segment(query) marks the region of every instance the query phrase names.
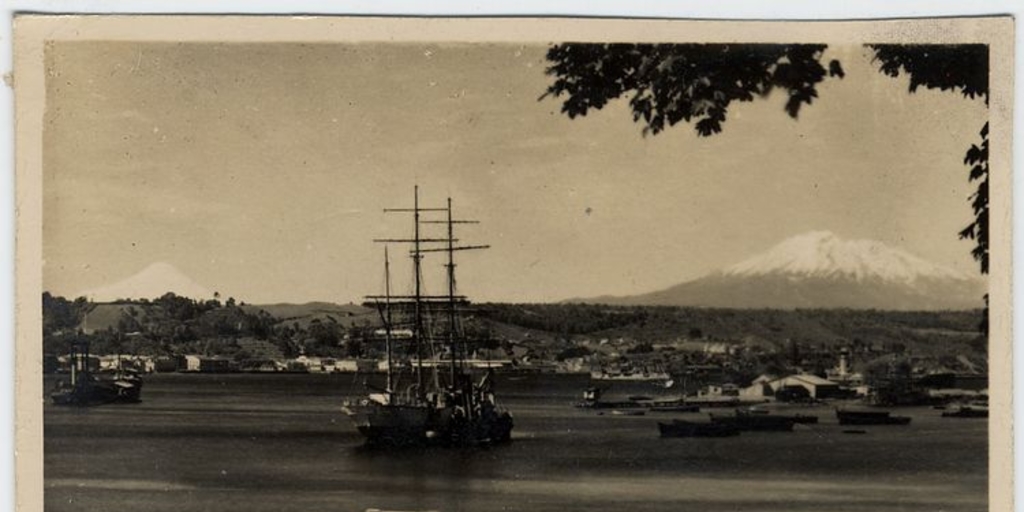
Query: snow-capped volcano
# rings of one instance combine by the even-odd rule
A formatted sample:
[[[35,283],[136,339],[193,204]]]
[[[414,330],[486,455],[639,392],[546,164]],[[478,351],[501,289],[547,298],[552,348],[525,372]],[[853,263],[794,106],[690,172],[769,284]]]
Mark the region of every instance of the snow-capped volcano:
[[[890,247],[880,242],[871,240],[842,240],[829,231],[815,231],[786,239],[766,252],[750,258],[722,271],[726,275],[743,277],[771,274],[785,274],[794,276],[827,278],[842,277],[860,280],[878,279],[911,283],[919,279],[942,279],[969,280],[972,276],[932,263],[902,250]]]
[[[829,232],[821,231],[799,235],[785,240],[768,250],[732,266],[660,291],[631,297],[602,297],[585,302],[620,304],[692,306],[738,308],[838,308],[908,310],[968,309],[983,307],[982,297],[986,291],[986,282],[979,277],[944,267],[878,241],[862,240],[844,240]]]
[[[74,297],[83,296],[98,302],[105,302],[121,299],[155,299],[169,292],[173,292],[177,295],[195,299],[209,299],[213,297],[213,292],[194,281],[171,264],[163,262],[157,262],[148,266],[134,275],[117,282],[91,290],[81,292]]]

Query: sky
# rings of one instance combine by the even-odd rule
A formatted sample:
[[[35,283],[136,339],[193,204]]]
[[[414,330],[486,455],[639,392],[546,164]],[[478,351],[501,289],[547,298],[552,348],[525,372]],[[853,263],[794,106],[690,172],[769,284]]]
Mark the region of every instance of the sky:
[[[356,300],[383,290],[382,247],[371,239],[409,235],[409,217],[383,214],[383,207],[409,207],[416,183],[424,206],[438,206],[451,196],[456,216],[482,221],[459,229],[460,239],[492,248],[459,255],[459,288],[477,301],[548,301],[602,295],[625,295],[658,290],[736,263],[802,232],[827,229],[844,238],[878,240],[958,271],[977,272],[968,243],[955,236],[971,219],[964,151],[976,141],[987,114],[984,103],[954,93],[922,90],[909,95],[906,80],[881,76],[862,46],[830,47],[825,59],[840,58],[847,76],[820,84],[818,99],[794,120],[783,112],[783,95],[731,106],[722,134],[703,139],[687,124],[645,138],[622,100],[574,121],[561,114],[558,99],[539,99],[552,79],[544,74],[546,45],[416,44],[261,44],[65,42],[47,47],[47,105],[44,134],[44,289],[68,296],[124,279],[157,262],[171,264],[205,288],[252,303]],[[441,259],[425,261],[429,289],[440,292]],[[396,289],[408,288],[408,261],[394,261]]]

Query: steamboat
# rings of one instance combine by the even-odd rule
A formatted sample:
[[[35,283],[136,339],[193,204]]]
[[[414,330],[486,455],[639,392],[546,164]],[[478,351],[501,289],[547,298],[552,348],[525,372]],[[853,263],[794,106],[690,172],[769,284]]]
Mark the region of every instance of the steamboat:
[[[137,373],[120,367],[110,372],[93,372],[90,366],[89,343],[84,341],[76,341],[72,345],[69,355],[70,379],[58,381],[50,396],[54,405],[67,406],[92,406],[113,403],[135,403],[141,401],[142,380]]]

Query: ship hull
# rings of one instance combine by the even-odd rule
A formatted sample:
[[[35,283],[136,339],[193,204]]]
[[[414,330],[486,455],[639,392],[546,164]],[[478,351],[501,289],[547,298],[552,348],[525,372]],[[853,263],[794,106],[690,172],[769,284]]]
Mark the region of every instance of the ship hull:
[[[786,432],[792,431],[796,422],[791,417],[763,415],[750,415],[738,414],[734,416],[718,416],[712,415],[710,420],[714,423],[732,426],[742,431],[763,431]]]
[[[741,433],[737,426],[718,423],[697,423],[678,420],[671,423],[658,422],[661,437],[724,437],[737,436]]]
[[[856,411],[845,411],[837,410],[836,412],[838,423],[841,425],[906,425],[911,422],[911,417],[892,416],[886,411],[872,411],[868,412]]]
[[[141,401],[142,380],[135,378],[129,378],[109,380],[101,380],[90,377],[82,377],[77,384],[70,386],[62,385],[50,395],[53,404],[61,406],[92,406],[113,403],[136,403]]]
[[[431,415],[432,409],[425,405],[387,405],[370,403],[363,405],[348,405],[343,407],[343,411],[352,421],[360,433],[366,437],[368,443],[399,446],[422,443],[426,441],[431,427]]]
[[[977,408],[965,406],[953,411],[947,411],[942,413],[941,417],[962,418],[988,418],[988,408]]]
[[[452,408],[435,408],[425,405],[386,405],[371,403],[367,404],[347,405],[342,409],[370,445],[396,447],[427,444],[460,445],[498,444],[510,441],[514,422],[509,412],[494,410],[482,413],[471,419],[452,414]]]
[[[666,373],[650,373],[628,374],[611,374],[600,372],[591,372],[591,379],[601,381],[622,381],[645,382],[666,382],[671,380],[671,376]]]

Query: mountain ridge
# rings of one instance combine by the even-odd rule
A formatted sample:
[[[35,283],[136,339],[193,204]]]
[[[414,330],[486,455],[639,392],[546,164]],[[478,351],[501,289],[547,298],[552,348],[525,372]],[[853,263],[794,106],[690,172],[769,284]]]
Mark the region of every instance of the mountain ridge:
[[[983,279],[935,264],[902,250],[871,240],[844,240],[828,231],[816,231],[791,237],[760,253],[731,266],[661,290],[630,296],[602,296],[586,299],[571,299],[564,302],[597,303],[616,305],[652,305],[739,308],[796,309],[833,308],[911,310],[963,310],[981,307],[986,284]]]

